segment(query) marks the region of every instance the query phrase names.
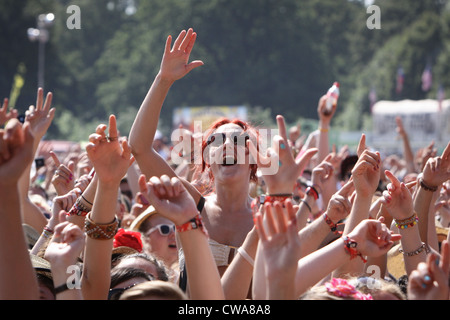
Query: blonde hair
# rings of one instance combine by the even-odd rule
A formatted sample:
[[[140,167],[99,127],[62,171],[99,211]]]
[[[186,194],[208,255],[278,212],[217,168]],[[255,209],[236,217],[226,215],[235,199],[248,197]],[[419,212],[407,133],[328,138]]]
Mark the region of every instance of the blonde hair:
[[[158,300],[156,299],[165,300],[187,300],[186,294],[175,284],[171,282],[158,280],[154,280],[141,283],[127,290],[121,295],[120,300]]]

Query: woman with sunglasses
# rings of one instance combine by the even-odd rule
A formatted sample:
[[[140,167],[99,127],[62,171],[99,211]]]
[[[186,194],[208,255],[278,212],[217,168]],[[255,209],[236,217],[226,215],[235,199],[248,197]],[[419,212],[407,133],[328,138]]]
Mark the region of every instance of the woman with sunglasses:
[[[170,268],[178,261],[178,255],[175,237],[175,225],[169,220],[159,214],[155,214],[144,221],[141,226],[140,230],[142,230],[144,250],[156,256],[165,263],[166,266]]]
[[[308,150],[301,159],[296,161],[289,150],[286,130],[283,117],[277,116],[280,135],[275,142],[275,151],[268,157],[259,153],[256,130],[245,121],[224,119],[216,121],[206,133],[202,143],[202,169],[209,172],[213,192],[204,197],[193,184],[188,181],[181,179],[185,187],[197,204],[205,227],[209,233],[210,245],[220,273],[222,276],[234,256],[239,257],[237,268],[241,271],[232,274],[248,274],[246,278],[249,286],[252,272],[251,259],[256,255],[257,237],[254,227],[252,212],[252,199],[249,194],[251,179],[256,180],[257,163],[261,169],[263,164],[277,164],[277,170],[264,176],[269,194],[291,194],[297,178],[305,165],[318,150]],[[189,63],[189,58],[197,36],[193,29],[182,30],[172,46],[172,37],[168,35],[160,69],[138,112],[130,132],[129,139],[133,154],[143,174],[149,179],[153,176],[171,178],[177,176],[169,164],[159,156],[152,146],[158,124],[159,116],[165,99],[171,86],[194,69],[203,65],[202,61],[197,60]],[[250,153],[256,161],[250,162]],[[246,287],[241,281],[240,287]],[[163,181],[166,185],[171,181]]]

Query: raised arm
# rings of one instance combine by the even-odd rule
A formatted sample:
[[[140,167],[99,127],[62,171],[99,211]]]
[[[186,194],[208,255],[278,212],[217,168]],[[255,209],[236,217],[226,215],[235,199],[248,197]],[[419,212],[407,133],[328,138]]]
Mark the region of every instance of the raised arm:
[[[77,264],[77,260],[84,248],[85,242],[85,236],[81,228],[66,221],[58,224],[55,228],[55,232],[50,243],[45,252],[45,257],[51,264],[51,270],[56,292],[56,300],[83,300],[82,292],[79,287],[68,278],[68,275],[72,275],[69,268]],[[63,217],[67,214],[63,211],[61,217]],[[75,281],[79,280],[81,279],[75,279]]]
[[[326,237],[333,233],[332,238],[339,237],[338,222],[346,218],[350,212],[352,206],[349,198],[353,190],[353,181],[349,180],[339,191],[334,194],[328,204],[326,211],[319,217],[300,231],[299,236],[302,243],[302,252],[301,257],[303,257],[318,249]]]
[[[54,117],[55,109],[51,107],[53,96],[51,92],[48,93],[45,99],[43,89],[39,87],[37,94],[36,106],[30,106],[26,113],[26,122],[29,123],[30,129],[34,137],[34,142],[32,151],[34,156],[38,148],[39,143],[46,133]],[[30,183],[30,173],[33,159],[32,158],[28,165],[23,172],[19,184],[21,199],[23,221],[35,228],[39,232],[43,229],[47,222],[45,217],[36,205],[32,203],[28,196],[28,191]]]
[[[257,259],[258,264],[262,263],[265,266],[256,266],[253,282],[260,285],[254,287],[254,292],[257,299],[281,300],[292,299],[296,299],[294,279],[296,273],[298,260],[300,259],[301,243],[297,233],[295,211],[289,199],[284,202],[276,202],[273,204],[266,204],[264,218],[260,212],[256,216],[256,229],[260,238],[258,251],[258,255],[261,255],[263,259]],[[265,218],[266,223],[262,222]],[[257,292],[261,290],[266,292]]]
[[[82,285],[83,297],[88,300],[93,299],[107,299],[110,286],[110,277],[111,259],[114,236],[118,228],[118,221],[115,215],[120,182],[125,175],[132,160],[131,151],[126,140],[119,144],[115,116],[111,115],[109,119],[109,135],[106,135],[106,125],[99,125],[95,133],[90,135],[88,144],[86,148],[89,158],[93,163],[98,180],[96,196],[91,212],[86,216],[85,231],[87,235],[82,278]]]
[[[347,235],[350,232],[363,220],[369,218],[369,212],[373,195],[375,192],[379,182],[380,176],[380,166],[381,162],[379,153],[370,151],[365,147],[365,135],[362,135],[357,151],[359,158],[352,171],[352,177],[356,194],[350,214],[347,219],[344,227],[343,236]],[[336,271],[338,273],[337,277],[339,277],[343,274],[359,274],[363,272],[363,264],[358,260],[354,260],[349,262]]]
[[[175,81],[181,79],[192,70],[204,64],[200,61],[193,61],[189,63],[189,58],[197,36],[190,28],[188,31],[182,30],[172,46],[172,36],[169,35],[167,39],[160,69],[138,112],[131,129],[129,136],[129,142],[134,156],[140,168],[142,173],[148,177],[167,175],[174,178],[175,174],[171,168],[166,162],[152,147],[162,107],[169,90]],[[186,185],[190,193],[196,192],[195,188]],[[193,199],[198,200],[199,195]]]
[[[419,227],[421,240],[430,245],[430,230],[435,229],[434,224],[434,214],[432,217],[430,210],[430,206],[435,203],[432,203],[434,194],[439,191],[442,183],[450,179],[450,143],[448,143],[441,156],[437,157],[432,157],[428,159],[424,167],[421,175],[419,175],[418,188],[414,201],[414,209],[418,215],[419,219]]]
[[[404,128],[403,123],[401,117],[396,117],[397,131],[402,140],[403,144],[403,155],[406,162],[407,170],[408,173],[416,172],[414,160],[414,156],[410,143],[408,134]]]
[[[177,234],[181,243],[185,256],[190,298],[196,300],[220,300],[224,299],[224,295],[220,280],[220,276],[208,243],[208,235],[206,230],[203,226],[200,214],[192,197],[181,182],[177,177],[169,178],[168,176],[152,177],[147,183],[144,174],[140,179],[141,192],[147,196],[150,203],[152,203],[158,213],[173,221],[177,229]]]
[[[319,126],[318,131],[319,129],[318,146],[319,151],[318,154],[318,160],[319,162],[323,161],[330,151],[329,140],[329,134],[330,124],[333,117],[336,111],[337,105],[333,104],[332,110],[329,114],[325,112],[326,106],[327,96],[325,95],[320,98],[317,110],[319,118]]]
[[[2,220],[0,224],[0,240],[3,245],[0,248],[0,257],[1,261],[0,276],[0,300],[15,299],[19,300],[39,298],[39,291],[35,272],[32,267],[22,226],[21,209],[18,182],[21,175],[27,166],[33,158],[33,148],[34,138],[30,129],[29,124],[21,125],[17,119],[12,119],[7,125],[5,130],[0,130],[0,216]]]
[[[384,254],[392,247],[393,241],[398,240],[401,236],[397,234],[392,234],[384,224],[377,220],[363,220],[347,235],[299,260],[295,281],[296,285],[296,293],[298,297],[334,270],[340,266],[345,264],[350,260],[363,260],[365,256],[372,256],[376,257]]]
[[[399,181],[389,170],[384,171],[391,182],[387,187],[387,190],[383,191],[383,196],[382,203],[391,216],[393,217],[396,224],[402,237],[401,242],[405,265],[405,269],[408,275],[415,269],[420,262],[424,262],[426,258],[426,243],[422,241],[417,224],[418,220],[417,214],[414,212],[412,195],[411,194],[404,183]]]

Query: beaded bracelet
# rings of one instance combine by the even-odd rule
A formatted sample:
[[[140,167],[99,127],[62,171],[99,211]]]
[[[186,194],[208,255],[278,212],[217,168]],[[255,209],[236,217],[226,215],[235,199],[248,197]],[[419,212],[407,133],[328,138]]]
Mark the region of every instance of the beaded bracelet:
[[[202,218],[200,214],[198,214],[193,218],[191,219],[187,222],[181,225],[176,227],[177,232],[183,232],[191,230],[199,229],[209,238],[208,233],[203,224]]]
[[[54,232],[52,229],[47,226],[46,225],[43,229],[42,236],[47,239],[50,239],[52,236]]]
[[[428,191],[433,192],[437,191],[438,187],[435,186],[433,187],[430,186],[425,184],[422,178],[420,178],[419,181],[420,185],[424,190]]]
[[[69,216],[75,216],[73,215],[82,216],[86,216],[91,210],[91,208],[89,208],[86,206],[82,204],[81,199],[83,198],[79,197],[74,204],[71,209],[67,214]]]
[[[350,258],[351,260],[358,256],[359,256],[365,264],[367,261],[362,255],[362,254],[357,251],[356,246],[357,248],[357,244],[354,240],[350,239],[347,235],[343,238],[344,242],[344,247],[346,251],[346,252],[350,254]]]
[[[416,213],[415,213],[410,217],[406,219],[400,220],[398,220],[394,219],[396,227],[400,229],[406,229],[414,226],[418,223],[419,219]]]
[[[90,213],[86,216],[85,223],[85,231],[88,236],[93,239],[100,240],[108,240],[113,239],[116,234],[118,230],[119,222],[117,218],[115,217],[113,222],[108,224],[98,224],[94,222],[90,219]]]
[[[426,243],[422,242],[422,244],[419,248],[414,251],[410,252],[405,252],[401,249],[399,249],[400,254],[401,253],[405,256],[409,257],[414,256],[420,254],[424,249],[426,253],[427,253],[431,252]]]

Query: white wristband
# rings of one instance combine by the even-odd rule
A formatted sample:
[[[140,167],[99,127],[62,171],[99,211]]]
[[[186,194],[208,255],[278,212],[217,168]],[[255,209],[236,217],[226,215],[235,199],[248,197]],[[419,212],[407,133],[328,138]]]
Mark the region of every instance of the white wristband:
[[[237,251],[241,254],[244,259],[253,267],[254,265],[254,259],[252,259],[246,251],[241,247],[239,247]]]

